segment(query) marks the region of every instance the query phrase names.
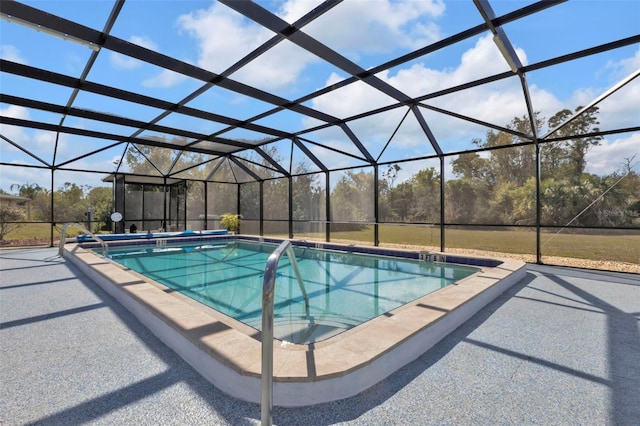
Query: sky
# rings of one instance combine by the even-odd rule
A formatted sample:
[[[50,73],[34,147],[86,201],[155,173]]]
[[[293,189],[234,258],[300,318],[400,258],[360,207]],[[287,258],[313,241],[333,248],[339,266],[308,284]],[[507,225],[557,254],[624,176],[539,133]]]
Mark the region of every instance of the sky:
[[[484,22],[472,1],[426,0],[422,1],[352,0],[343,2],[301,29],[361,68],[370,69]],[[220,74],[275,34],[222,4],[210,1],[157,1],[127,0],[110,35]],[[640,33],[640,2],[633,0],[572,0],[502,27],[525,66]],[[586,105],[640,69],[640,48],[638,44],[526,74],[526,78],[534,109],[547,119],[560,110]],[[414,97],[510,70],[488,32],[376,74],[379,79]],[[346,79],[349,74],[285,40],[238,71],[229,77],[291,101]],[[54,160],[73,168],[110,172],[124,150],[123,144],[85,158],[77,157],[114,143],[4,125],[0,125],[0,161],[17,164],[38,164],[38,160],[28,156],[6,140],[22,146],[47,163]],[[176,103],[202,86],[202,82],[102,48],[86,80]],[[92,50],[4,20],[0,22],[0,58],[76,77],[81,75]],[[349,123],[349,127],[379,161],[401,160],[434,154],[413,115],[400,108]],[[502,127],[526,113],[521,83],[516,76],[490,84],[425,101],[429,105]],[[304,105],[339,118],[348,118],[374,108],[390,105],[394,100],[360,81],[333,92],[307,101]],[[640,172],[640,132],[611,135],[587,154],[587,172],[604,175],[620,169],[626,160],[635,156],[635,171]],[[422,108],[424,116],[445,153],[474,148],[471,140],[484,137],[488,128]],[[640,125],[640,78],[636,78],[600,104],[600,129],[622,128]],[[245,120],[272,109],[272,105],[215,86],[187,106]],[[102,31],[113,6],[112,1],[62,1],[24,1],[25,4]],[[0,82],[1,93],[66,105],[72,92],[68,88],[44,84],[1,73]],[[81,92],[73,106],[149,121],[162,111]],[[50,187],[50,172],[31,168],[0,166],[0,188],[9,192],[12,184],[35,183]],[[255,122],[261,125],[291,132],[305,131],[322,122],[290,111],[283,111]],[[321,2],[308,0],[257,1],[286,22],[293,23]],[[222,125],[173,113],[157,124],[209,134],[226,128]],[[305,133],[300,137],[357,155],[358,151],[339,130],[330,129]],[[0,103],[0,115],[59,124],[60,115]],[[64,125],[131,136],[137,129],[94,123],[87,119],[67,118]],[[338,168],[365,164],[351,157],[310,145],[316,156]],[[98,187],[103,175],[56,172],[56,189],[67,180]],[[503,0],[490,2],[497,16],[525,7],[533,1]],[[398,183],[433,162],[403,163]],[[266,135],[238,129],[220,135],[229,138],[260,139]],[[288,158],[291,143],[278,143],[277,148]],[[302,159],[301,153],[293,151],[291,158]],[[446,175],[451,176],[449,160]],[[142,136],[158,135],[147,131]]]

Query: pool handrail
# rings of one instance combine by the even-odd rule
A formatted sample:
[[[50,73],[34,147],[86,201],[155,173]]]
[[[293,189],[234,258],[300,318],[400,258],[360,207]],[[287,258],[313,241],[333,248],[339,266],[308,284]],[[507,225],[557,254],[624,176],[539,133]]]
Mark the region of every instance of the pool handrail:
[[[61,235],[59,243],[59,256],[63,258],[64,246],[66,242],[66,231],[68,227],[73,226],[77,228],[83,232],[90,235],[90,236],[101,244],[103,251],[103,256],[108,256],[108,248],[106,242],[97,236],[92,232],[85,227],[78,223],[74,222],[70,222],[63,225],[61,231]]]
[[[290,241],[284,240],[268,258],[264,273],[262,303],[262,329],[261,333],[262,347],[261,395],[261,422],[262,426],[272,426],[273,398],[273,351],[274,299],[275,281],[277,274],[278,263],[283,253],[286,252],[289,258],[305,300],[306,313],[309,317],[309,300],[298,267],[295,255]]]

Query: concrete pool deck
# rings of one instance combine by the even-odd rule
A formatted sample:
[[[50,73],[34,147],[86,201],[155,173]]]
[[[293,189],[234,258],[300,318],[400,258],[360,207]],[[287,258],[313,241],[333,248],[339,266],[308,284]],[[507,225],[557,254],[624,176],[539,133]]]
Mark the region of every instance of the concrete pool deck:
[[[637,325],[640,314],[640,276],[631,274],[621,274],[534,265],[527,265],[526,277],[417,359],[356,397],[304,408],[275,408],[275,424],[498,424],[634,424],[640,416],[639,380],[640,336]],[[140,324],[131,314],[69,262],[59,258],[55,249],[0,251],[1,302],[0,365],[1,400],[0,423],[12,425],[30,423],[55,424],[89,423],[184,424],[259,424],[260,406],[232,398],[212,386]]]
[[[524,277],[524,262],[502,258],[502,263],[495,267],[481,267],[477,273],[321,342],[307,345],[298,345],[275,340],[273,351],[273,405],[289,407],[312,405],[351,397],[372,386],[419,356],[504,291]],[[65,258],[71,261],[106,291],[118,300],[156,335],[212,383],[231,396],[251,402],[261,402],[261,337],[257,331],[129,269],[76,244],[65,246]]]

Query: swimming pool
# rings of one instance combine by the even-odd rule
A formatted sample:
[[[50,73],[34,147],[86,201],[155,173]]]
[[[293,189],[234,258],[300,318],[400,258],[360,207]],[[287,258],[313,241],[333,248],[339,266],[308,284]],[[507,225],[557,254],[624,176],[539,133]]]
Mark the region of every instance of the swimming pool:
[[[294,251],[298,266],[309,301],[308,309],[289,258],[283,258],[277,270],[274,305],[274,336],[283,341],[300,344],[308,344],[324,340],[478,272],[478,268],[460,265],[429,262],[386,256],[375,256],[297,246]],[[109,258],[170,288],[194,299],[257,330],[261,330],[262,298],[264,271],[269,255],[278,247],[273,243],[232,240],[200,244],[191,243],[142,246],[110,249]]]
[[[273,405],[290,407],[310,405],[342,399],[358,394],[422,355],[444,337],[525,276],[525,263],[512,259],[497,259],[411,251],[292,240],[298,251],[303,248],[318,248],[343,254],[376,255],[392,257],[396,260],[408,259],[426,265],[421,259],[435,258],[460,265],[477,267],[478,271],[471,275],[336,334],[307,344],[298,344],[283,340],[276,340],[273,349]],[[99,244],[69,244],[64,245],[64,257],[119,302],[163,342],[171,348],[208,380],[225,393],[237,398],[257,403],[261,402],[261,334],[256,329],[187,296],[93,251]],[[109,242],[109,254],[125,247],[139,251],[172,249],[170,240],[177,239],[199,246],[246,241],[261,241],[279,244],[282,240],[239,235],[210,237],[181,237],[145,241]],[[300,289],[294,284],[288,297],[294,300],[299,297]],[[299,309],[294,303],[292,309]]]

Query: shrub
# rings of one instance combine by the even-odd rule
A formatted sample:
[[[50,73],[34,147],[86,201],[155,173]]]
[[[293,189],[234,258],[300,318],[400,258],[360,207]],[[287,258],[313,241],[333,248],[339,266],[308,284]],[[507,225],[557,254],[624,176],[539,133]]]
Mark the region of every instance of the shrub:
[[[0,206],[0,241],[4,240],[5,235],[23,226],[23,223],[18,223],[24,219],[24,215],[22,211],[11,207],[5,206]]]
[[[226,213],[221,216],[220,220],[220,224],[229,231],[236,232],[238,231],[240,223],[240,219],[238,215],[233,214],[229,213]]]

